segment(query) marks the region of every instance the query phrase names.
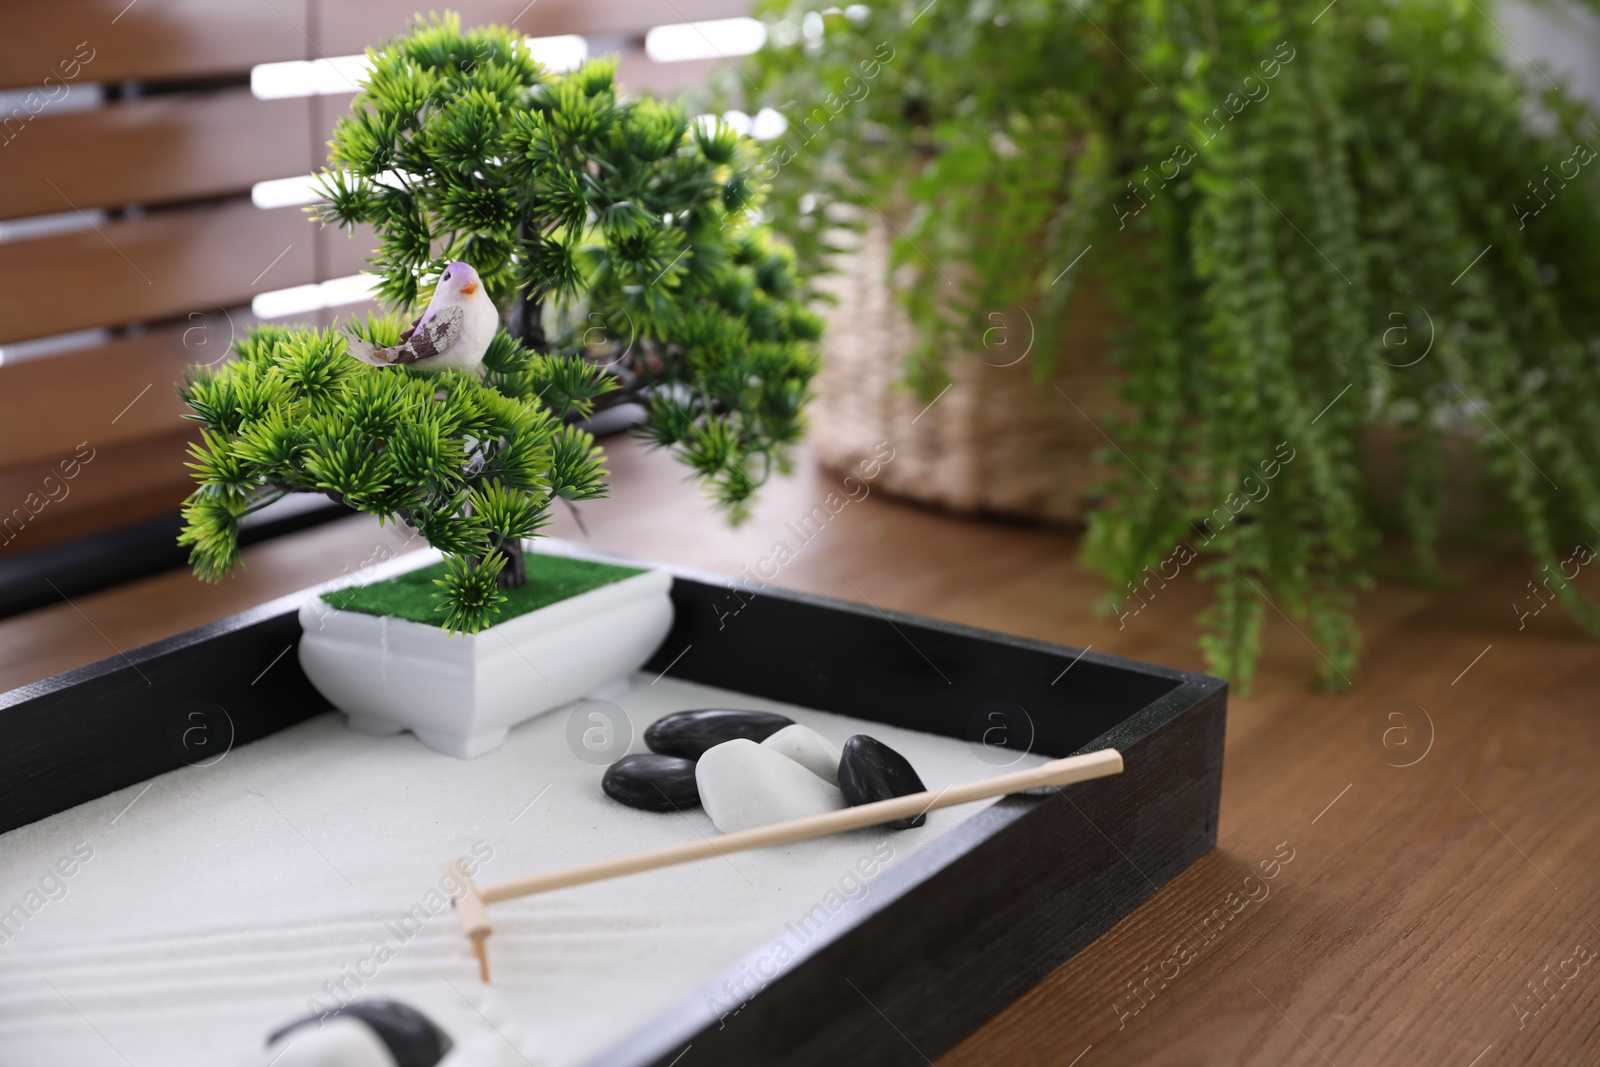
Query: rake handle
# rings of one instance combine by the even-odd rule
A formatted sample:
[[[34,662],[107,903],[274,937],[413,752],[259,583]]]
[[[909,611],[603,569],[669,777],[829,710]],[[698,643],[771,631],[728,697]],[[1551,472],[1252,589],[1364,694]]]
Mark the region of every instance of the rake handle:
[[[801,841],[889,822],[932,810],[1040,788],[1056,787],[1120,773],[1124,768],[1120,753],[1111,748],[1044,763],[1036,768],[863,805],[542,874],[478,887],[467,872],[464,860],[446,861],[441,868],[461,883],[453,902],[477,958],[483,982],[490,981],[486,941],[492,930],[487,911],[488,904],[737,852]]]
[[[1112,748],[1056,760],[1035,768],[821,814],[587,864],[547,873],[485,885],[478,892],[484,905],[737,852],[792,843],[876,825],[942,808],[1044,787],[1060,786],[1122,772],[1121,754]]]

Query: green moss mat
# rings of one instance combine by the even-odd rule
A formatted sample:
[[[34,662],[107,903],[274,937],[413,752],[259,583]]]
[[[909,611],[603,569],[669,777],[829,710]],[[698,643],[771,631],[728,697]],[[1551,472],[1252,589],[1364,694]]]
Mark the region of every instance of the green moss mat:
[[[591,590],[645,572],[639,569],[562,557],[529,553],[525,555],[528,583],[520,588],[503,591],[508,600],[500,606],[494,622],[503,622]],[[433,595],[441,589],[433,581],[444,576],[446,565],[442,562],[386,580],[324,593],[321,599],[337,608],[369,614],[396,617],[423,623],[442,624],[445,608]]]

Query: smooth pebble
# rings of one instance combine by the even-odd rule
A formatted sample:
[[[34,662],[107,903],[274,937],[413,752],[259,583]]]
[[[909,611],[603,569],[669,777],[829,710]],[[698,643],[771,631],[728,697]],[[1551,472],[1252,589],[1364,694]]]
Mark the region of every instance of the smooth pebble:
[[[277,1053],[271,1062],[277,1067],[436,1067],[453,1046],[450,1037],[423,1013],[402,1002],[390,1000],[352,1001],[328,1016],[310,1015],[280,1027],[268,1037],[268,1051]],[[276,1047],[287,1039],[286,1047]]]
[[[753,742],[759,742],[794,722],[791,718],[768,712],[732,709],[700,709],[672,713],[654,722],[645,731],[643,739],[652,752],[695,760],[711,748],[733,739],[747,739]]]
[[[800,724],[792,724],[781,729],[761,742],[762,746],[773,750],[797,762],[831,784],[837,784],[841,752],[841,747],[829,741],[815,730]]]
[[[841,809],[845,805],[840,790],[792,759],[747,739],[734,739],[706,751],[695,766],[701,804],[717,829],[726,833]]]
[[[610,797],[628,806],[648,811],[669,812],[698,807],[700,803],[696,778],[696,766],[694,761],[679,757],[654,754],[629,754],[609,765],[602,778],[602,789]]]
[[[885,744],[867,735],[854,735],[845,742],[839,766],[839,786],[847,804],[854,806],[926,791],[922,781],[906,758]],[[921,826],[927,821],[925,813],[885,823],[892,829],[906,829]]]

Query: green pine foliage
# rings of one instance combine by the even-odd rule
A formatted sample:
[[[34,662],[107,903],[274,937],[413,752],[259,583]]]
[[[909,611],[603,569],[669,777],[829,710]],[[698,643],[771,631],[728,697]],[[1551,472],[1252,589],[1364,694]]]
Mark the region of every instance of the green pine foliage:
[[[446,263],[462,259],[477,268],[506,325],[489,346],[480,375],[368,366],[350,357],[341,331],[260,326],[238,341],[233,362],[191,373],[181,391],[204,430],[190,462],[197,480],[180,538],[199,577],[217,581],[239,563],[239,520],[291,492],[318,492],[383,520],[408,523],[448,558],[439,585],[439,622],[450,631],[478,631],[495,620],[507,590],[527,581],[519,540],[537,533],[557,497],[573,503],[605,495],[603,460],[590,435],[574,425],[608,404],[634,400],[647,410],[642,436],[677,453],[735,521],[801,433],[821,320],[805,308],[792,256],[757,224],[756,148],[724,123],[691,123],[681,106],[618,96],[614,61],[595,61],[568,75],[548,73],[531,57],[521,35],[500,26],[462,32],[457,15],[419,19],[411,34],[369,51],[372,73],[335,132],[318,218],[347,227],[370,223],[381,241],[372,263],[380,299],[396,313],[341,324],[341,329],[379,344],[396,344],[404,322],[425,306]]]
[[[511,334],[543,355],[568,357],[573,380],[560,384],[566,417],[584,417],[596,406],[635,400],[648,410],[643,437],[678,454],[736,521],[753,491],[775,470],[786,469],[786,451],[799,437],[822,321],[806,308],[790,254],[753,221],[761,200],[755,145],[722,122],[692,122],[680,105],[618,96],[613,59],[591,61],[572,74],[551,74],[531,58],[520,34],[498,26],[462,32],[457,15],[420,20],[411,34],[369,52],[373,66],[367,85],[335,129],[320,218],[341,227],[372,224],[382,242],[374,260],[381,300],[407,308],[426,303],[428,284],[451,259],[472,263],[505,313]],[[606,367],[603,380],[583,376],[583,365]]]
[[[1403,515],[1417,574],[1437,575],[1447,434],[1470,434],[1517,515],[1536,565],[1555,569],[1600,530],[1600,167],[1597,119],[1548,73],[1514,68],[1484,7],[1447,0],[1353,0],[1292,6],[1263,0],[987,1],[972,4],[866,3],[839,10],[816,0],[766,0],[769,44],[729,86],[730,99],[783,110],[791,126],[770,150],[768,215],[794,241],[804,268],[822,268],[841,228],[882,210],[900,230],[892,258],[921,341],[907,377],[930,394],[942,387],[949,353],[976,350],[991,311],[1030,308],[1038,331],[1035,371],[1045,374],[1080,279],[1097,275],[1125,314],[1114,354],[1132,415],[1110,425],[1118,471],[1089,520],[1084,557],[1111,578],[1110,608],[1124,611],[1180,545],[1192,548],[1214,595],[1202,643],[1213,670],[1248,686],[1266,617],[1283,612],[1321,651],[1324,684],[1347,685],[1360,659],[1353,594],[1371,581],[1381,528],[1362,443],[1375,426],[1398,432],[1403,446]],[[1600,633],[1600,613],[1567,582],[1558,595],[1590,631]]]
[[[202,425],[202,442],[190,447],[198,488],[184,507],[186,527],[180,537],[200,578],[217,581],[237,565],[239,520],[292,492],[317,492],[386,521],[404,521],[445,554],[449,567],[441,580],[441,624],[453,631],[475,632],[490,623],[503,599],[496,583],[513,545],[541,528],[555,499],[588,500],[605,492],[603,461],[589,434],[561,418],[563,409],[584,403],[572,396],[570,360],[534,353],[503,335],[494,342],[492,367],[483,379],[468,373],[370,367],[351,358],[337,331],[261,326],[236,345],[236,358],[221,368],[192,370],[181,392]],[[356,332],[391,344],[400,330],[398,318],[372,318]]]

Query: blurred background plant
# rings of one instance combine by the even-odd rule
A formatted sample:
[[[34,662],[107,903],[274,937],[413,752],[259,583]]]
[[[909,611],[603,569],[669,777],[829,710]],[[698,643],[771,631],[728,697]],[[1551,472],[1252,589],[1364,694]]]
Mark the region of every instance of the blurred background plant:
[[[893,289],[916,331],[900,375],[926,405],[962,375],[999,309],[1027,308],[1036,335],[1030,369],[1044,384],[1085,301],[1102,290],[1117,313],[1104,342],[1122,402],[1091,414],[1117,443],[1102,454],[1112,473],[1093,491],[1083,556],[1112,581],[1105,609],[1120,614],[1187,547],[1212,591],[1201,643],[1212,669],[1248,687],[1269,606],[1295,618],[1322,654],[1325,685],[1349,685],[1361,652],[1352,612],[1354,593],[1370,582],[1389,517],[1373,488],[1395,466],[1402,482],[1392,517],[1408,538],[1411,577],[1443,580],[1438,554],[1452,440],[1469,435],[1538,564],[1555,568],[1600,529],[1600,189],[1594,112],[1548,72],[1512,66],[1498,30],[1479,6],[1447,0],[1343,0],[1320,9],[1236,0],[1061,4],[1052,0],[854,4],[842,10],[814,0],[767,0],[768,45],[720,85],[724,105],[783,111],[790,125],[769,151],[767,216],[795,245],[803,274],[839,266],[864,248],[858,235],[888,227]],[[1600,613],[1566,581],[1553,591],[1590,632],[1600,632]],[[1035,455],[1064,479],[1088,457]],[[1378,433],[1397,439],[1388,458],[1374,463],[1369,445]]]
[[[441,620],[452,630],[478,630],[492,622],[503,589],[526,582],[519,539],[535,533],[555,499],[584,500],[604,493],[600,453],[578,422],[622,399],[643,405],[642,436],[677,453],[735,521],[799,436],[820,322],[803,304],[790,253],[750,221],[760,195],[752,144],[720,120],[692,124],[680,106],[617,96],[613,61],[591,61],[568,75],[550,75],[531,57],[521,35],[496,27],[462,32],[457,16],[447,13],[370,52],[371,72],[335,134],[318,217],[343,226],[371,223],[381,242],[373,261],[381,301],[410,313],[425,305],[446,263],[462,259],[477,268],[508,322],[485,355],[483,376],[368,367],[349,357],[334,330],[255,328],[236,346],[236,361],[191,372],[182,392],[206,434],[192,450],[199,487],[188,501],[181,539],[199,576],[216,580],[237,564],[239,520],[293,492],[324,493],[360,511],[410,524],[451,560],[441,596]],[[346,326],[379,343],[396,343],[401,320],[393,316]]]

